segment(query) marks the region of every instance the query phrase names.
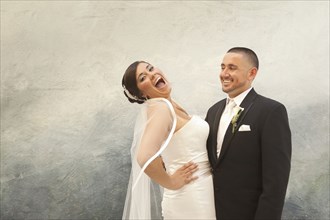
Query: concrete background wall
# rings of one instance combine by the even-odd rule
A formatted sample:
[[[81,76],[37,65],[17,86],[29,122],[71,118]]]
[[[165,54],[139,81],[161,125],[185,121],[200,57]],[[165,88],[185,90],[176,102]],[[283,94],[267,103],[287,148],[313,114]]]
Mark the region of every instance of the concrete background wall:
[[[130,104],[123,95],[121,87],[121,77],[128,65],[136,60],[146,60],[157,66],[167,74],[173,86],[173,96],[188,112],[204,117],[208,107],[226,95],[221,91],[218,76],[222,57],[226,50],[234,46],[245,46],[254,49],[260,58],[260,71],[254,83],[257,92],[281,101],[288,109],[293,138],[292,170],[283,215],[283,219],[329,219],[329,1],[94,1],[1,1],[1,219],[117,219],[121,218],[130,169],[129,154],[135,116],[139,109],[137,104]]]

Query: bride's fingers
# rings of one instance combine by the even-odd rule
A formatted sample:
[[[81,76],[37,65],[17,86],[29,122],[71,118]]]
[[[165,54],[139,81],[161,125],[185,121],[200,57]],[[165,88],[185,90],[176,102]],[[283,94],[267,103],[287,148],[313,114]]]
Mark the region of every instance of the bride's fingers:
[[[188,176],[190,177],[186,177],[185,182],[187,184],[197,179],[199,177],[195,176]]]
[[[186,164],[182,167],[182,169],[183,171],[188,172],[197,168],[197,164],[193,163],[194,162],[190,162]]]
[[[199,168],[195,168],[195,169],[185,173],[186,174],[182,174],[186,177],[185,178],[189,179],[190,178],[196,178],[193,176],[194,174],[198,169]]]
[[[193,181],[199,178],[197,177],[199,176],[192,176],[191,179],[191,181]]]
[[[183,171],[184,170],[189,169],[195,166],[196,164],[192,162],[189,162],[185,164],[182,166]]]
[[[191,170],[190,169],[190,173],[195,173],[198,169],[197,165],[196,167]]]
[[[183,173],[186,175],[191,175],[198,170],[198,166],[197,165],[193,167],[188,168],[190,169],[185,169]]]

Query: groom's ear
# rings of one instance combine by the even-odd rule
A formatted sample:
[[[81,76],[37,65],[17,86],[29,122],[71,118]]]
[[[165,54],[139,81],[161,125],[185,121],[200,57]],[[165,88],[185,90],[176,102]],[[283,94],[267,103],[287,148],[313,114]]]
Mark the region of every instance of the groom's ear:
[[[257,74],[258,70],[256,67],[254,67],[250,69],[248,73],[248,77],[249,81],[253,81],[255,78]]]

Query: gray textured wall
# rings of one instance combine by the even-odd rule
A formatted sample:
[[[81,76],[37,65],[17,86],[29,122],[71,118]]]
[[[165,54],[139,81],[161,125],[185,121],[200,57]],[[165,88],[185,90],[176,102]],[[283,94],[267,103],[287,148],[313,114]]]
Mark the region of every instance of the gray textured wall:
[[[281,101],[287,106],[293,135],[292,169],[283,216],[286,219],[329,219],[329,1],[283,1],[279,2],[263,1],[125,1],[1,1],[1,219],[116,219],[121,217],[130,167],[129,152],[135,115],[138,110],[138,105],[129,104],[123,95],[120,84],[123,72],[130,63],[136,60],[146,60],[161,68],[168,76],[173,85],[173,97],[191,113],[204,117],[209,106],[226,95],[221,92],[218,77],[221,59],[226,50],[234,46],[245,46],[253,48],[260,57],[261,67],[254,85],[257,92]]]

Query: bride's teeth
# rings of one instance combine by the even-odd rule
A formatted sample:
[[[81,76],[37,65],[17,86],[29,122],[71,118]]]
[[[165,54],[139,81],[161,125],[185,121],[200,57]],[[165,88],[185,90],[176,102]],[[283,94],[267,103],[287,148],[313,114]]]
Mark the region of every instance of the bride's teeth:
[[[159,88],[164,86],[165,85],[165,81],[160,77],[156,80],[155,85],[158,89]]]

